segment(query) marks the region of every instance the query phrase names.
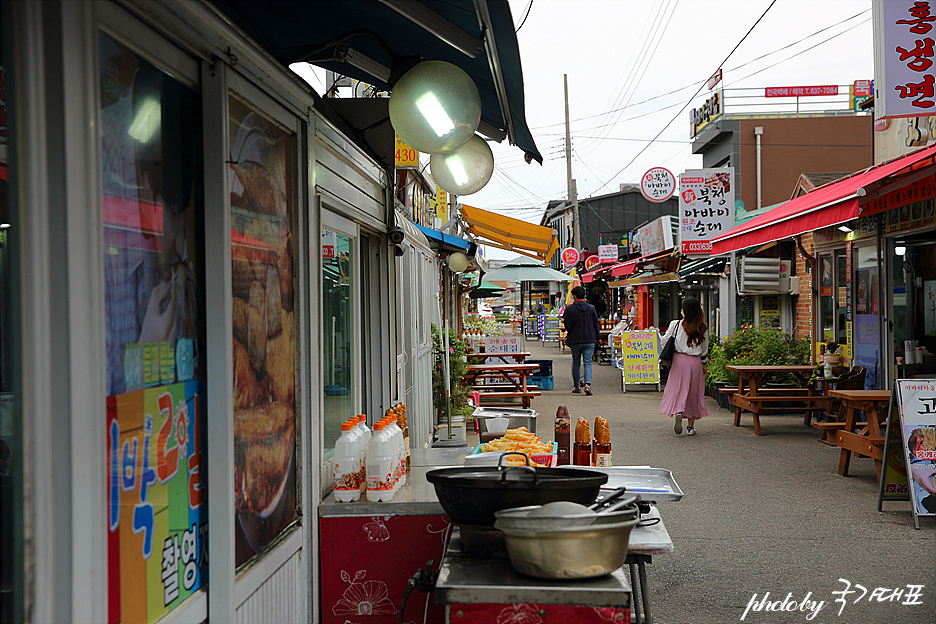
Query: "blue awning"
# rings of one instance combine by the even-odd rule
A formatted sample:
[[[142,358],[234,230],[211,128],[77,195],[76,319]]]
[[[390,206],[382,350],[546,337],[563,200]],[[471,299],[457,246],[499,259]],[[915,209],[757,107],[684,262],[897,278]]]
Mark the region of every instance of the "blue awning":
[[[428,238],[430,242],[438,245],[442,251],[449,252],[462,252],[469,256],[474,254],[468,252],[475,243],[442,232],[437,230],[419,225],[414,223],[415,227],[423,233]]]

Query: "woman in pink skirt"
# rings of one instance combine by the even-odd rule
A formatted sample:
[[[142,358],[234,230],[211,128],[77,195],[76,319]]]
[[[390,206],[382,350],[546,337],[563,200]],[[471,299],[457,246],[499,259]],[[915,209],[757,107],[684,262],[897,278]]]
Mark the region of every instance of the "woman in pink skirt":
[[[687,418],[687,435],[695,435],[695,421],[711,413],[704,404],[706,370],[705,365],[709,348],[707,333],[708,329],[700,303],[696,298],[688,297],[682,303],[682,320],[672,321],[663,337],[663,343],[671,336],[675,336],[675,352],[661,402],[661,414],[669,415],[675,418],[674,431],[677,435],[682,433],[682,418]]]

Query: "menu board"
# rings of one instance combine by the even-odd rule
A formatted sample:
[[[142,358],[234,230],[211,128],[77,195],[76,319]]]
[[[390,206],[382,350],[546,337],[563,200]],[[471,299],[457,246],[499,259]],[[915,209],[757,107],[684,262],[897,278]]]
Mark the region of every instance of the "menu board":
[[[560,318],[551,316],[542,316],[542,320],[540,337],[543,342],[559,341],[560,337]]]
[[[614,356],[615,365],[622,370],[625,384],[655,384],[660,383],[659,350],[659,333],[655,331],[642,331],[624,332],[620,335],[615,335],[613,339]]]
[[[936,380],[911,380],[897,380],[897,386],[900,409],[900,432],[903,442],[903,451],[907,469],[913,511],[916,516],[925,515],[936,515]]]

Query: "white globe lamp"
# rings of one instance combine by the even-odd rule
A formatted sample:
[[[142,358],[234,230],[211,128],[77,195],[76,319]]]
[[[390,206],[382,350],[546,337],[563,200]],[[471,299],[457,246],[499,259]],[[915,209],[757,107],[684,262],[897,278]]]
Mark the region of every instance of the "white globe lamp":
[[[479,92],[472,78],[461,68],[443,61],[424,61],[407,71],[394,85],[389,102],[389,114],[392,125],[396,133],[404,143],[423,153],[436,154],[451,152],[461,146],[473,136],[480,121],[481,103]]]
[[[494,168],[494,159],[492,151],[487,142],[477,135],[473,135],[466,143],[454,151],[444,154],[433,154],[430,158],[430,168],[433,179],[438,186],[450,193],[461,196],[475,193],[483,188],[491,178]]]
[[[458,252],[454,252],[449,255],[447,262],[450,270],[456,273],[461,273],[465,271],[469,264],[469,259],[464,253]]]

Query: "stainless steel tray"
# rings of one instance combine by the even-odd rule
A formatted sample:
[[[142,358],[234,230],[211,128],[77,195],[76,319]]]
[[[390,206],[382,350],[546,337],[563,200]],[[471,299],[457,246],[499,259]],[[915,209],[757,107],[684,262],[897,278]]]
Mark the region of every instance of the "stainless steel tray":
[[[679,501],[684,495],[674,479],[670,470],[656,468],[636,466],[615,466],[611,467],[588,467],[587,469],[602,472],[608,475],[608,482],[600,487],[603,493],[621,487],[625,487],[629,493],[637,494],[641,500],[658,502],[669,501]],[[584,468],[581,466],[568,466],[572,468]]]

